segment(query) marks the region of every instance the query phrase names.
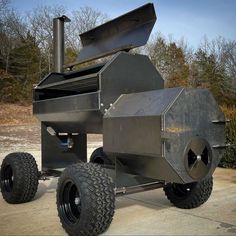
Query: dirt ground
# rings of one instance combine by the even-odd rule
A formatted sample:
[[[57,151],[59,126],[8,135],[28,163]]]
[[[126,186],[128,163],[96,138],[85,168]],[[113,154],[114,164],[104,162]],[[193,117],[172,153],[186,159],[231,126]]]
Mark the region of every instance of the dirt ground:
[[[10,104],[0,103],[0,126],[19,125],[28,124],[37,123],[37,119],[32,116],[32,106],[26,106],[15,104]]]

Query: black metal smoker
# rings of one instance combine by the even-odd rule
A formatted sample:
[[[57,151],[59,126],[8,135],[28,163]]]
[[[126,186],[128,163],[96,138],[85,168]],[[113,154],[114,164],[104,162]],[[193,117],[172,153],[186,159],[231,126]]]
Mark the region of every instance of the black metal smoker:
[[[207,201],[212,191],[212,175],[221,158],[225,147],[225,118],[213,97],[207,89],[173,88],[165,89],[163,79],[146,55],[127,53],[131,49],[146,44],[156,20],[153,4],[148,4],[93,29],[80,35],[83,46],[76,63],[66,66],[72,71],[64,72],[64,22],[71,21],[65,16],[54,19],[54,51],[55,71],[44,78],[34,89],[33,113],[41,121],[42,129],[42,171],[38,172],[36,163],[31,155],[26,153],[16,153],[10,154],[4,159],[1,170],[1,188],[4,199],[10,203],[18,203],[30,201],[34,196],[37,190],[38,179],[50,176],[60,176],[57,191],[57,208],[62,225],[69,235],[99,235],[109,227],[113,217],[114,211],[115,194],[125,194],[162,187],[169,200],[176,206],[182,208],[192,208],[197,207]],[[96,149],[87,164],[87,134],[103,134],[103,148]],[[108,59],[76,71],[71,70],[75,65],[85,63],[109,55],[113,55]]]

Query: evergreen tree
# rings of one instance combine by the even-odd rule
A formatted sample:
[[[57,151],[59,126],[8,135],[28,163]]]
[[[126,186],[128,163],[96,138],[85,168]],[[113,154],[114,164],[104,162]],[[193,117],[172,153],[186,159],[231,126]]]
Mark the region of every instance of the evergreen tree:
[[[157,36],[149,45],[147,49],[151,60],[156,67],[163,76],[166,82],[166,86],[169,87],[184,86],[188,86],[189,67],[186,61],[184,53],[182,49],[183,48],[178,47],[175,42],[173,42],[167,43],[165,39],[161,36]]]
[[[12,51],[10,55],[9,69],[9,73],[15,78],[15,84],[17,84],[17,91],[15,91],[18,95],[20,100],[22,99],[27,100],[31,100],[31,96],[32,92],[33,84],[39,81],[40,77],[40,50],[36,43],[35,38],[28,32],[25,38],[21,38],[20,42],[18,44]]]
[[[217,101],[221,103],[221,104],[226,103],[227,103],[228,99],[228,95],[226,92],[226,80],[227,76],[223,68],[218,66],[216,60],[215,56],[213,54],[207,55],[207,53],[200,49],[196,52],[195,57],[195,59],[193,63],[195,65],[196,75],[196,82],[197,86],[204,87],[210,89]]]

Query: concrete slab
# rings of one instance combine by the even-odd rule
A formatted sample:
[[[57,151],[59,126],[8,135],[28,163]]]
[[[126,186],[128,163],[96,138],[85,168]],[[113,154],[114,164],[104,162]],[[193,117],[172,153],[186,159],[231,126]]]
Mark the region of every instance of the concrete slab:
[[[104,235],[236,235],[236,170],[223,169],[218,168],[214,175],[214,187],[212,195],[206,204],[196,209],[184,210],[175,208],[169,202],[161,189],[124,196],[116,198],[116,211],[113,222],[110,227]],[[0,236],[5,235],[66,235],[60,224],[56,208],[56,191],[57,179],[52,179],[48,181],[40,181],[39,188],[35,198],[32,202],[18,205],[12,205],[5,203],[0,194]],[[26,151],[32,153],[35,157],[40,170],[41,168],[40,159],[41,155],[40,150],[40,131],[39,126],[17,126],[12,127],[1,127],[0,132],[1,141],[0,146],[0,164],[5,155],[13,151]],[[88,147],[88,157],[94,149],[102,145],[101,137],[90,137]]]
[[[214,189],[211,198],[202,206],[196,209],[188,210],[184,210],[173,207],[165,197],[162,189],[154,190],[116,198],[116,213],[113,221],[109,229],[104,235],[236,235],[236,170],[231,170],[218,168],[215,173]],[[60,224],[57,214],[55,200],[57,179],[52,179],[46,182],[41,181],[39,187],[36,197],[33,202],[17,205],[9,205],[0,197],[0,235],[66,235]]]

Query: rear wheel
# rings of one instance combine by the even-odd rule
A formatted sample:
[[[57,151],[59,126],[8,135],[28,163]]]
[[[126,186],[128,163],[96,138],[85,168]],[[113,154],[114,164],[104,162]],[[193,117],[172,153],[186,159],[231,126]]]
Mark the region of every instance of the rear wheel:
[[[172,183],[168,183],[164,188],[164,191],[167,197],[171,203],[175,206],[179,208],[189,209],[198,207],[207,201],[211,194],[213,186],[213,179],[214,178],[210,177],[197,182],[185,184]]]
[[[36,162],[34,158],[31,154],[27,153],[11,153],[5,157],[2,163],[1,168],[1,190],[3,198],[9,203],[13,203],[14,204],[19,203],[23,203],[31,201],[34,197],[37,191],[38,185],[38,175],[39,175],[37,166]]]
[[[90,161],[91,163],[95,163],[101,165],[113,165],[113,161],[107,156],[105,152],[104,152],[102,147],[98,147],[100,148],[95,149],[93,153],[91,154]]]
[[[108,176],[100,166],[90,163],[81,163],[72,165],[65,169],[59,180],[57,190],[57,204],[58,214],[63,227],[69,235],[97,235],[103,233],[109,226],[113,218],[114,212],[115,196],[112,184]]]

